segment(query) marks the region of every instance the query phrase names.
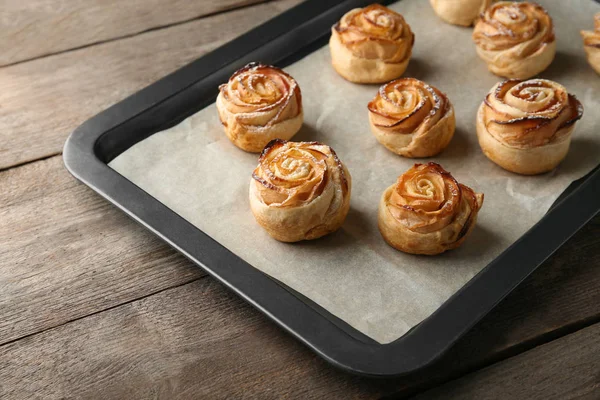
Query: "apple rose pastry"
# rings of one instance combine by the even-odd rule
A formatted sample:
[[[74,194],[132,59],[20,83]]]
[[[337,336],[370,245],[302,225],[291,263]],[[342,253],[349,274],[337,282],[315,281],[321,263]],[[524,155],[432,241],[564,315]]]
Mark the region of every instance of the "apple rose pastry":
[[[438,164],[431,162],[427,164],[416,164],[399,177],[396,183],[385,190],[380,201],[378,213],[378,223],[380,232],[388,244],[397,249],[407,253],[433,255],[459,247],[475,225],[478,213],[482,205],[484,195],[476,193],[470,188],[457,182],[453,177]]]
[[[568,151],[575,122],[581,118],[583,113],[583,105],[561,85],[549,80],[536,79],[527,81],[509,80],[498,83],[489,93],[480,107],[477,116],[477,134],[481,148],[488,158],[503,168],[513,172],[529,175],[543,173],[553,169],[563,160]]]
[[[220,86],[216,104],[220,119],[224,127],[226,134],[233,144],[242,149],[249,152],[259,152],[273,139],[289,139],[297,133],[303,124],[303,113],[301,93],[299,86],[294,79],[279,68],[255,63],[251,63],[234,73],[226,84]]]
[[[476,21],[480,14],[484,12],[491,4],[495,0],[429,0],[436,14],[443,20],[451,24],[466,26],[471,26]]]
[[[508,78],[525,79],[532,77],[543,71],[550,65],[554,58],[556,50],[556,43],[553,24],[552,20],[544,8],[534,3],[502,1],[492,5],[483,13],[474,28],[473,37],[478,54],[488,65],[488,69],[494,74]]]
[[[588,62],[597,73],[600,74],[600,13],[597,13],[594,18],[595,24],[595,31],[580,31],[584,41],[584,46],[586,53]]]
[[[265,147],[259,159],[259,164],[253,172],[249,192],[251,209],[258,223],[274,238],[283,242],[292,242],[315,239],[337,230],[346,218],[350,206],[351,178],[349,172],[331,147],[317,142],[288,142],[280,140],[274,140]]]
[[[414,78],[403,78],[388,83],[380,87],[377,96],[368,104],[370,127],[377,140],[394,153],[407,157],[428,157],[436,155],[448,145],[453,136],[455,129],[455,116],[453,107],[446,95],[436,88]]]
[[[332,27],[332,35],[330,41],[330,48],[333,66],[340,75],[351,82],[362,83],[382,83],[399,77],[405,72],[410,59],[414,42],[414,35],[409,26],[401,15],[379,4],[374,4],[367,7],[354,9],[345,14],[338,23]]]

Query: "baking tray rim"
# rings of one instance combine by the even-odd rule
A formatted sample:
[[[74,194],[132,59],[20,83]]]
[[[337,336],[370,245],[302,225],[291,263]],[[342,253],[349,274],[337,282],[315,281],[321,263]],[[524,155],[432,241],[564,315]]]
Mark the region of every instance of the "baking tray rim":
[[[400,376],[425,368],[438,358],[599,211],[600,207],[593,193],[600,193],[600,167],[596,168],[572,186],[570,193],[561,197],[540,221],[454,294],[430,316],[397,340],[387,344],[380,344],[364,335],[311,301],[247,263],[108,166],[109,161],[135,143],[182,120],[214,101],[214,93],[207,92],[249,59],[279,51],[277,64],[287,59],[287,65],[303,49],[307,54],[313,51],[315,43],[322,43],[331,25],[347,10],[373,3],[369,0],[309,0],[291,9],[143,89],[86,121],[71,134],[65,144],[63,154],[65,166],[73,176],[91,188],[191,260],[332,364],[350,372],[370,376]],[[185,96],[193,98],[200,96],[199,108],[178,113],[178,117],[161,120],[161,110],[178,106],[169,104]],[[125,147],[120,129],[128,131],[128,125],[150,120],[153,129],[134,131],[137,139]]]

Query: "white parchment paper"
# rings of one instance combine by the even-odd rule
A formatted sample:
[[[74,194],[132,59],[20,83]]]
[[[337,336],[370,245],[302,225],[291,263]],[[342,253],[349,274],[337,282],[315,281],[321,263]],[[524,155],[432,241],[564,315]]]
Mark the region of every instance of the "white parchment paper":
[[[478,145],[475,130],[476,110],[489,89],[500,79],[487,71],[485,63],[477,57],[471,38],[472,29],[448,25],[437,18],[426,0],[401,0],[390,7],[404,15],[416,35],[413,57],[405,75],[421,79],[447,93],[456,110],[457,131],[448,148],[440,155],[431,159],[441,164],[461,182],[486,195],[476,228],[461,248],[435,257],[407,255],[384,244],[377,227],[377,207],[381,193],[415,162],[388,152],[370,133],[366,105],[377,92],[377,86],[352,84],[339,77],[332,69],[327,45],[285,69],[299,82],[303,95],[306,122],[293,141],[320,141],[332,146],[349,169],[353,179],[351,209],[340,231],[318,240],[293,244],[280,243],[270,238],[255,221],[249,207],[248,186],[258,157],[235,148],[225,136],[213,104],[173,128],[156,134],[132,147],[111,162],[110,166],[249,263],[307,296],[352,326],[381,343],[392,342],[427,317],[489,262],[538,221],[569,183],[587,173],[600,161],[600,79],[587,64],[578,30],[593,27],[593,13],[600,11],[600,5],[590,0],[540,0],[554,19],[558,45],[557,57],[551,67],[539,76],[560,82],[584,104],[585,112],[574,133],[571,150],[566,159],[555,171],[537,177],[522,177],[505,171],[486,159]]]

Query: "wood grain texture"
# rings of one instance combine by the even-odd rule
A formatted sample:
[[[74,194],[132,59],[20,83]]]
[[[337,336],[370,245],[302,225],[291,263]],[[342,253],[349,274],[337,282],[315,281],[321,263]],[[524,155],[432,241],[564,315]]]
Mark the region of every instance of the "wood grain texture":
[[[67,1],[29,0],[3,0],[0,10],[0,66],[80,47],[178,23],[236,8],[265,1],[266,0],[207,0],[199,1],[177,0],[71,0]]]
[[[500,363],[439,387],[415,397],[414,400],[460,399],[494,400],[513,399],[547,400],[594,399],[600,398],[600,324],[596,324],[572,334],[536,348]]]
[[[4,343],[170,287],[182,284],[202,276],[203,272],[128,218],[86,187],[75,181],[64,168],[60,156],[0,173],[0,285],[0,343]]]
[[[167,290],[156,295],[0,347],[0,398],[20,399],[41,398],[49,399],[70,398],[103,399],[164,398],[284,398],[317,398],[321,394],[344,396],[353,392],[344,374],[331,369],[296,342],[208,277],[176,289]]]
[[[292,397],[315,398],[374,398],[384,395],[409,395],[434,382],[442,382],[599,320],[600,310],[600,216],[592,221],[434,366],[423,373],[402,379],[376,380],[357,378],[335,370],[210,278],[197,279],[203,274],[156,240],[84,186],[75,182],[63,168],[59,156],[0,173],[0,205],[0,243],[10,243],[0,254],[0,337],[13,339],[30,335],[0,347],[0,398],[132,398],[136,397],[195,398],[221,393],[224,397],[271,398]],[[182,286],[169,287],[194,280]]]
[[[68,134],[90,117],[158,79],[298,3],[301,0],[283,0],[216,15],[165,29],[148,32],[132,37],[7,67],[0,69],[0,169],[60,153]]]

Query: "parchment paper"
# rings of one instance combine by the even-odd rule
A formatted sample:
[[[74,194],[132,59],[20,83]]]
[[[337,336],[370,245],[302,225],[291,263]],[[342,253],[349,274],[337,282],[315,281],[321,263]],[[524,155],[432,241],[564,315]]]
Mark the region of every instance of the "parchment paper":
[[[464,284],[538,221],[569,183],[590,171],[599,161],[600,140],[599,135],[600,79],[586,62],[579,29],[592,29],[594,13],[600,11],[600,6],[592,1],[540,0],[554,19],[558,45],[557,56],[551,67],[539,76],[560,82],[584,104],[585,112],[574,133],[571,150],[566,159],[555,171],[537,177],[523,177],[505,171],[486,159],[478,145],[475,130],[476,111],[487,92],[500,79],[487,71],[485,63],[477,57],[471,38],[472,29],[448,25],[435,16],[427,0],[401,0],[390,7],[404,15],[416,35],[413,57],[405,75],[423,80],[446,92],[456,109],[457,131],[448,149],[433,159],[451,172],[457,180],[486,195],[476,228],[460,249],[432,257],[408,255],[392,249],[382,240],[377,227],[377,207],[381,193],[415,162],[388,152],[370,133],[366,105],[376,93],[378,85],[360,85],[347,82],[333,71],[327,46],[285,69],[299,82],[303,95],[306,122],[293,141],[320,141],[332,146],[347,166],[353,178],[351,209],[343,227],[337,232],[318,240],[293,244],[280,243],[270,238],[256,222],[249,208],[248,191],[251,174],[257,163],[257,155],[246,153],[233,146],[225,136],[213,104],[173,128],[156,134],[134,146],[109,164],[113,168],[249,263],[307,296],[360,331],[381,343],[392,342],[427,317]]]

